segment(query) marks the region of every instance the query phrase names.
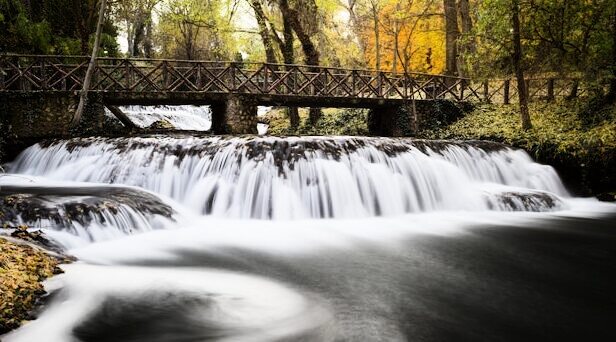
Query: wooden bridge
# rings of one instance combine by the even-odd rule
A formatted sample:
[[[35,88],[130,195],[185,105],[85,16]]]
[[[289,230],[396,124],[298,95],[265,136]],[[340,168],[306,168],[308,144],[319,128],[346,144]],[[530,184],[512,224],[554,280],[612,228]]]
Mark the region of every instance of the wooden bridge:
[[[478,81],[466,78],[420,73],[396,73],[372,70],[348,69],[316,66],[257,63],[114,58],[98,58],[89,92],[100,96],[106,105],[125,105],[222,104],[237,111],[238,103],[229,105],[230,100],[255,106],[260,105],[313,107],[361,107],[365,108],[398,107],[413,101],[439,100],[444,99],[462,102],[482,102],[509,103],[517,98],[517,88],[513,80],[488,80]],[[82,89],[90,57],[83,56],[0,55],[0,93],[76,93]],[[556,98],[582,91],[575,79],[529,79],[527,83],[531,100]]]
[[[173,104],[203,102],[228,94],[239,94],[252,96],[262,105],[333,106],[368,107],[389,102],[397,104],[402,101],[445,99],[456,101],[477,101],[507,103],[517,95],[514,81],[506,80],[475,81],[467,78],[419,73],[394,73],[385,71],[261,63],[111,58],[98,58],[90,91],[102,93],[107,101],[116,104]],[[46,92],[79,91],[82,87],[89,60],[88,56],[0,55],[0,92]],[[546,99],[569,95],[575,79],[542,79],[528,79],[530,99]]]

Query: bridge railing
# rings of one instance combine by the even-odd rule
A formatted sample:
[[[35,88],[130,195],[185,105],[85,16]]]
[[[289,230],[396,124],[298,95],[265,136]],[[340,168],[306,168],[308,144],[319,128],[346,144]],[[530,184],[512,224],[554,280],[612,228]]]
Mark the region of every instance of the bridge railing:
[[[90,91],[110,93],[228,93],[298,97],[419,100],[426,99],[450,99],[456,101],[477,101],[501,103],[514,102],[517,97],[515,82],[511,80],[476,81],[465,78],[419,73],[395,73],[382,71],[314,66],[258,63],[114,58],[98,58]],[[89,59],[83,56],[0,55],[0,91],[28,92],[37,91],[55,92],[60,91],[77,91],[82,88]],[[576,79],[537,78],[527,80],[530,100],[551,99],[564,96],[581,95],[586,91],[586,87]]]

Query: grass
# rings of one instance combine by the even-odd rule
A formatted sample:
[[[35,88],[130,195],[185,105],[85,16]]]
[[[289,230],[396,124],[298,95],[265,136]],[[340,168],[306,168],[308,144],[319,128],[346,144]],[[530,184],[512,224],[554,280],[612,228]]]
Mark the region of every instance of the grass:
[[[41,282],[47,278],[58,272],[56,259],[35,248],[10,242],[5,239],[0,238],[0,334],[4,333],[19,326],[21,322],[30,318],[30,313],[35,306],[38,299],[45,293]]]
[[[587,105],[579,102],[560,102],[558,103],[534,103],[530,105],[530,110],[533,128],[527,131],[521,129],[519,118],[516,105],[482,105],[458,121],[441,129],[425,132],[421,135],[427,138],[452,139],[476,139],[500,141],[530,151],[535,151],[542,146],[548,145],[556,149],[552,152],[584,157],[590,154],[613,152],[616,148],[616,105],[601,109],[601,113],[590,113],[595,119],[586,118],[578,114],[585,111]]]

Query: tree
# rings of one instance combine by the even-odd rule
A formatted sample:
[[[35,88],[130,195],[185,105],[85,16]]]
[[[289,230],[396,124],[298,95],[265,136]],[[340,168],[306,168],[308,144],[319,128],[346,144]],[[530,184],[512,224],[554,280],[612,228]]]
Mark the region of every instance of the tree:
[[[467,63],[466,58],[475,52],[475,43],[474,38],[471,33],[473,25],[473,20],[471,14],[471,5],[469,0],[458,0],[458,12],[461,31],[460,39],[458,41],[458,65],[457,69],[459,76],[468,77],[469,71],[466,65]]]
[[[98,0],[79,1],[71,0],[48,0],[34,1],[12,0],[0,0],[0,51],[45,54],[88,54],[96,26]],[[107,20],[103,23],[101,39],[101,51],[106,51],[108,55],[113,56],[117,54],[117,31],[111,21]]]
[[[114,18],[121,22],[126,35],[128,49],[127,53],[129,57],[135,57],[139,56],[152,57],[152,13],[155,7],[162,0],[117,0],[111,3],[111,6]]]
[[[520,27],[520,9],[519,0],[511,0],[511,15],[513,39],[513,65],[516,77],[518,92],[519,105],[522,127],[525,131],[533,127],[532,126],[528,109],[528,105],[526,83],[524,76],[524,71],[522,61],[522,49]]]
[[[234,30],[232,20],[233,11],[226,11],[228,1],[174,0],[161,3],[159,14],[159,21],[157,33],[157,39],[162,56],[179,59],[198,60],[231,60],[238,50],[236,48],[236,41],[233,35]]]
[[[457,63],[458,55],[457,46],[459,35],[457,17],[458,19],[456,3],[456,0],[444,0],[445,31],[446,61],[445,73],[449,75],[457,75]]]
[[[612,12],[612,23],[611,27],[612,45],[611,73],[610,87],[608,93],[607,98],[610,102],[615,103],[616,101],[616,5],[613,5]]]
[[[320,56],[318,51],[310,36],[310,27],[308,23],[315,25],[314,19],[317,8],[316,3],[312,0],[299,0],[298,5],[301,4],[305,6],[302,8],[301,15],[299,10],[291,7],[288,0],[278,0],[278,4],[283,17],[286,22],[293,30],[300,42],[305,58],[305,64],[313,66],[318,66]],[[320,108],[310,108],[309,113],[309,122],[311,125],[315,125],[321,117],[321,112]],[[306,15],[313,20],[307,20]]]
[[[366,27],[362,35],[366,48],[366,58],[371,66],[378,69],[388,69],[395,72],[410,71],[419,71],[439,73],[444,69],[444,34],[442,16],[442,11],[437,0],[384,0],[376,6],[376,0],[367,0],[368,2],[364,13],[366,20],[376,22],[376,27]],[[375,17],[375,7],[378,7],[378,16]]]
[[[260,0],[251,0],[250,4],[253,9],[255,16],[259,29],[259,33],[264,47],[266,59],[267,63],[277,63],[276,55],[273,44],[273,40],[271,30],[267,22],[267,18],[264,11]]]

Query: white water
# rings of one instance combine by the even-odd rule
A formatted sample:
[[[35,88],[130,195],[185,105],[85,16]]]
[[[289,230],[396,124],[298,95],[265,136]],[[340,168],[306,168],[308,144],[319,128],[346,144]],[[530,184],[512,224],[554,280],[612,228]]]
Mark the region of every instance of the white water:
[[[121,106],[120,109],[130,118],[133,123],[139,127],[146,128],[156,121],[163,120],[167,121],[172,124],[175,129],[183,130],[206,131],[210,129],[212,120],[210,106],[179,105],[181,106]],[[108,110],[106,115],[113,116]]]
[[[374,261],[385,255],[395,256],[409,250],[405,242],[427,234],[446,237],[469,234],[469,227],[485,224],[496,226],[503,223],[531,226],[548,217],[594,215],[615,210],[613,205],[571,198],[553,168],[533,162],[526,153],[496,145],[477,143],[427,142],[404,139],[366,138],[274,138],[166,137],[159,136],[121,139],[75,139],[27,149],[7,170],[20,178],[4,177],[0,185],[82,187],[87,184],[103,187],[132,185],[153,192],[175,210],[175,221],[163,220],[151,230],[149,221],[116,222],[140,214],[124,213],[104,226],[98,221],[78,231],[43,229],[80,261],[62,268],[67,272],[46,282],[47,291],[60,291],[40,318],[5,336],[3,341],[77,341],[78,326],[95,326],[88,318],[109,322],[114,317],[92,316],[108,300],[115,298],[121,305],[106,316],[141,315],[161,312],[165,318],[151,324],[166,327],[168,335],[146,335],[156,328],[139,328],[145,335],[129,341],[172,341],[182,329],[195,328],[201,341],[212,326],[219,327],[227,334],[218,341],[254,341],[291,340],[308,335],[305,341],[363,340],[405,341],[402,328],[395,323],[396,303],[383,300],[383,293],[398,291],[395,283],[374,284],[353,278],[351,270],[334,268],[336,261],[327,256],[334,252],[353,260],[363,249],[379,251]],[[345,284],[344,289],[352,299],[350,312],[335,311],[344,296],[331,298],[307,289],[326,289],[331,279],[306,279],[300,287],[289,285],[293,278],[281,281],[274,259],[293,275],[305,268],[333,267],[336,280]],[[370,267],[391,267],[400,272],[418,262],[434,262],[428,258],[399,265],[377,264]],[[358,261],[355,277],[368,278],[370,271]],[[301,264],[302,257],[317,259],[324,254],[323,265]],[[434,264],[434,273],[454,267],[455,259],[443,265]],[[251,255],[265,255],[268,262],[251,259]],[[173,318],[181,322],[179,326],[172,325]],[[175,310],[177,300],[183,308]]]
[[[530,209],[503,205],[499,199],[499,193],[512,191],[527,194],[544,194],[554,199],[556,210],[562,205],[556,196],[567,197],[567,193],[552,167],[535,163],[522,151],[495,146],[499,150],[488,152],[474,145],[443,142],[430,143],[380,138],[246,138],[146,137],[123,139],[78,139],[55,143],[48,147],[34,146],[25,151],[9,168],[10,172],[44,177],[55,180],[123,184],[141,187],[176,200],[200,213],[223,217],[291,219],[297,218],[386,216],[440,210],[495,210]],[[534,210],[548,210],[553,208],[537,206]]]
[[[137,127],[146,128],[155,122],[162,120],[169,122],[176,130],[205,131],[210,130],[212,123],[212,114],[209,106],[178,105],[176,106],[140,106],[135,105],[131,106],[121,106],[119,107]],[[259,106],[257,112],[257,116],[264,116],[272,107]],[[268,125],[260,123],[257,126],[259,136],[267,133]],[[116,117],[106,108],[106,115],[112,118]]]

